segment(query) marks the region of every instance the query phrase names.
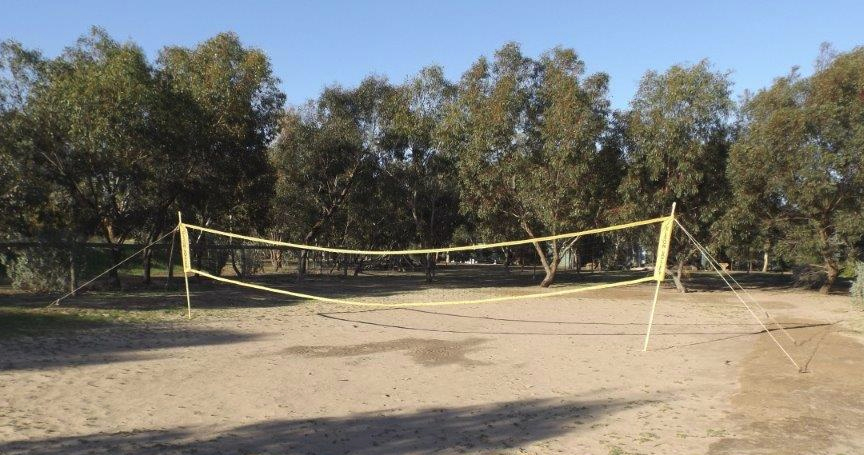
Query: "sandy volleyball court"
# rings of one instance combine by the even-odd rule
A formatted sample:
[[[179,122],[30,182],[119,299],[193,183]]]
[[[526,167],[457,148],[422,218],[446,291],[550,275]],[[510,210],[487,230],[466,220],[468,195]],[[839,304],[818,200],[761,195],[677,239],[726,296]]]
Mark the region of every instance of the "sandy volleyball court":
[[[196,309],[193,321],[171,318],[35,336],[0,338],[0,454],[203,454],[412,454],[416,453],[589,454],[849,454],[864,453],[864,350],[847,297],[779,289],[752,292],[786,327],[797,344],[774,332],[809,373],[799,374],[729,292],[702,291],[684,295],[663,289],[649,353],[640,351],[653,287],[639,286],[579,294],[571,297],[481,305],[403,309],[375,309],[319,304],[271,306],[273,296],[218,286],[195,292],[194,303],[221,301],[221,308]],[[530,292],[536,287],[447,289],[448,298],[473,298],[505,292]],[[434,288],[392,293],[387,299],[434,298],[443,291]]]

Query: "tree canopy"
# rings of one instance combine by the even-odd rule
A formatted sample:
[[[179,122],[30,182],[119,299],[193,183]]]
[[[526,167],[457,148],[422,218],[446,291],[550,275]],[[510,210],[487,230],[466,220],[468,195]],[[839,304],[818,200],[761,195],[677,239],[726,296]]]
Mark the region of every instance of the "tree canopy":
[[[864,78],[864,49],[858,48],[846,54],[824,55],[811,78],[803,78],[796,72],[776,80],[770,88],[762,90],[744,104],[744,130],[733,148],[728,171],[737,204],[735,212],[743,222],[736,227],[746,227],[761,232],[773,230],[779,253],[798,263],[820,262],[828,274],[822,292],[830,291],[844,261],[856,255],[855,247],[864,234]],[[753,227],[746,225],[754,219],[762,220]]]
[[[864,48],[838,53],[826,47],[812,75],[804,78],[795,70],[737,104],[732,98],[731,73],[715,69],[708,60],[646,72],[627,110],[612,111],[608,95],[609,76],[590,72],[575,50],[560,46],[530,57],[515,43],[505,44],[490,57],[480,56],[458,80],[448,80],[442,67],[427,66],[400,83],[371,75],[353,87],[329,86],[306,104],[287,106],[265,51],[244,45],[235,33],[220,33],[192,47],[166,46],[151,60],[135,42],[116,40],[96,27],[53,58],[11,40],[0,43],[0,232],[3,240],[29,239],[63,246],[96,238],[111,245],[116,263],[122,244],[135,240],[149,243],[172,229],[177,209],[195,223],[301,243],[372,249],[431,248],[459,243],[545,236],[667,214],[674,201],[683,224],[732,264],[818,265],[825,273],[824,292],[829,291],[843,268],[861,256],[864,237]],[[514,258],[544,267],[542,286],[552,285],[563,256],[588,253],[579,238],[499,251],[508,266]],[[679,237],[672,247],[680,288],[683,266],[699,262],[694,249]],[[370,259],[334,257],[344,272],[360,273]],[[435,278],[436,256],[404,258],[425,268],[427,281]],[[298,277],[306,273],[306,255],[299,260]],[[149,252],[145,252],[144,279],[149,280]],[[639,239],[641,252],[655,248],[645,239]]]
[[[623,113],[621,121],[626,171],[620,189],[622,214],[629,218],[649,215],[658,216],[668,214],[673,202],[677,203],[677,215],[693,234],[702,239],[710,238],[712,225],[718,221],[723,212],[728,194],[725,169],[730,144],[731,120],[734,104],[730,97],[731,83],[726,73],[713,71],[707,59],[689,66],[676,65],[663,73],[650,71],[645,74],[628,112]],[[683,290],[680,279],[682,265],[696,252],[684,239],[674,244],[671,255],[678,263],[677,285]]]
[[[520,231],[525,235],[535,237],[583,229],[598,222],[608,201],[608,176],[597,172],[605,158],[598,145],[606,129],[608,102],[606,96],[608,77],[604,74],[585,76],[584,64],[572,49],[555,48],[536,60],[525,57],[517,45],[509,44],[498,50],[491,64],[484,58],[479,59],[463,76],[457,98],[445,122],[449,148],[458,158],[462,195],[463,211],[471,213],[488,231],[505,234]],[[575,244],[554,241],[548,251],[541,245],[535,244],[537,255],[547,274],[540,285],[548,286],[553,282],[562,254]]]

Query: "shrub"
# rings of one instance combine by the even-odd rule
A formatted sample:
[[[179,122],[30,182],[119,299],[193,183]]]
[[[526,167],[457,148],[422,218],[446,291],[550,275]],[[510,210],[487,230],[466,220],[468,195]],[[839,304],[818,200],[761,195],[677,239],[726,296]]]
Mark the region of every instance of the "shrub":
[[[264,260],[262,251],[258,250],[238,249],[232,252],[232,258],[234,265],[239,271],[241,276],[250,276],[259,272],[263,267]]]
[[[214,275],[220,276],[224,267],[228,262],[230,255],[229,250],[221,247],[228,243],[217,239],[208,239],[210,244],[204,243],[194,246],[192,263],[194,268],[197,263],[201,270]]]
[[[854,305],[864,311],[864,262],[858,261],[855,266],[856,279],[854,280],[850,289],[850,293]]]
[[[827,280],[827,275],[823,267],[811,265],[794,267],[792,272],[793,278],[794,286],[811,289],[819,289]]]
[[[7,274],[14,289],[38,292],[60,292],[68,289],[70,284],[69,267],[69,255],[68,251],[55,247],[26,247],[0,257]]]

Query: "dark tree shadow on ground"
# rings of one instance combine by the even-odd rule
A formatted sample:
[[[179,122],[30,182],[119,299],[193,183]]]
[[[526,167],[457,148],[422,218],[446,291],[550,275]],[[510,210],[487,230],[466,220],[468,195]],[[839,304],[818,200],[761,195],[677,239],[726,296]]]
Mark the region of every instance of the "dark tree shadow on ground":
[[[387,411],[371,412],[347,416],[291,420],[274,420],[238,427],[199,439],[193,428],[183,428],[174,430],[85,435],[6,443],[0,443],[0,453],[11,455],[31,454],[37,455],[132,454],[324,454],[391,455],[413,453],[471,453],[495,451],[522,447],[569,433],[576,433],[598,420],[620,411],[653,403],[649,400],[599,400],[533,399],[486,405],[421,410],[410,414],[393,414]]]
[[[157,350],[171,348],[216,345],[251,341],[261,336],[224,330],[194,328],[184,324],[130,324],[114,322],[97,322],[88,322],[78,330],[67,327],[49,334],[41,333],[37,336],[25,336],[0,338],[0,371],[61,368],[164,357]],[[55,322],[61,324],[66,320],[62,318]],[[20,320],[22,315],[17,315],[16,320]]]
[[[457,264],[440,268],[434,283],[426,283],[424,275],[419,272],[398,273],[383,271],[373,271],[356,277],[333,274],[309,275],[299,283],[294,274],[269,274],[244,278],[238,281],[259,284],[273,288],[338,299],[376,299],[430,289],[445,290],[497,289],[521,287],[543,292],[537,285],[542,277],[534,277],[529,270],[512,269],[508,272],[500,265],[471,265]],[[85,292],[82,296],[64,300],[60,306],[68,308],[143,310],[178,310],[185,307],[185,294],[182,277],[176,279],[166,290],[164,284],[128,289],[124,291],[103,291]],[[264,308],[300,304],[308,300],[216,282],[202,277],[191,277],[190,282],[193,308],[212,309],[235,308]],[[618,282],[645,277],[651,273],[646,271],[606,271],[577,273],[573,270],[561,270],[550,292],[563,288]],[[752,272],[734,272],[735,279],[747,289],[774,290],[789,290],[793,288],[790,274]],[[729,288],[715,272],[700,271],[690,274],[685,283],[689,290],[697,292],[728,292]],[[0,307],[7,306],[30,308],[44,307],[58,296],[7,292],[0,292]],[[424,298],[406,296],[402,301],[419,302]],[[844,293],[842,282],[835,293]]]
[[[730,276],[746,289],[771,290],[799,290],[803,292],[812,292],[816,293],[816,289],[796,286],[791,273],[767,272],[749,272],[733,271]],[[729,288],[715,271],[700,271],[690,274],[685,282],[688,290],[702,292],[729,291]],[[849,281],[843,278],[838,278],[831,294],[848,294]],[[734,287],[734,281],[729,280]]]
[[[295,274],[269,274],[238,279],[240,281],[324,297],[341,299],[380,298],[429,289],[454,290],[466,290],[484,288],[534,287],[543,277],[533,277],[530,271],[521,271],[517,268],[506,271],[502,265],[459,265],[444,267],[438,271],[435,282],[427,283],[423,274],[419,272],[397,273],[375,271],[357,276],[344,277],[338,274],[310,275],[298,282]],[[86,291],[82,296],[63,300],[61,306],[71,308],[102,308],[148,310],[163,310],[185,306],[185,294],[182,278],[177,278],[167,291],[163,284],[122,291]],[[190,277],[190,286],[193,307],[208,308],[269,307],[297,304],[307,301],[295,297],[248,289],[233,285],[220,283],[201,277]],[[617,282],[644,277],[650,273],[645,271],[576,272],[571,270],[559,271],[553,290],[558,287],[588,285]],[[44,294],[7,293],[0,293],[0,306],[43,307],[58,297]],[[537,292],[544,291],[537,286]]]

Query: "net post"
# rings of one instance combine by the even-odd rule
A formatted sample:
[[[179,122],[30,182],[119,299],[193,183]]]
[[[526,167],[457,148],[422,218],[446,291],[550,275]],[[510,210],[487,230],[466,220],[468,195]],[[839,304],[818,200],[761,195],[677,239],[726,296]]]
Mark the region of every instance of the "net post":
[[[666,220],[662,222],[660,236],[658,243],[654,273],[654,278],[656,282],[646,333],[643,345],[643,352],[647,352],[654,317],[661,284],[665,277],[665,271],[667,263],[672,231],[674,224],[676,203],[673,202],[670,214]]]
[[[191,301],[189,288],[188,275],[190,265],[188,231],[182,220],[182,213],[178,210],[178,228],[180,233],[181,245],[181,258],[185,288],[187,308],[187,319],[191,319]]]

